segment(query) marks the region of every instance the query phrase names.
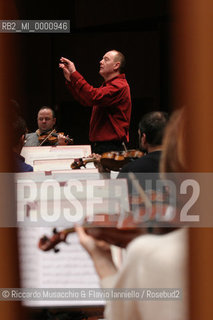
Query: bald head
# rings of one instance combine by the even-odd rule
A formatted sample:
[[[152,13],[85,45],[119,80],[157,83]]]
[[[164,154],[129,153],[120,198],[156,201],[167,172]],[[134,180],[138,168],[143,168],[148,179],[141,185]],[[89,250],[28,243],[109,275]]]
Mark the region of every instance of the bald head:
[[[109,51],[105,54],[100,62],[100,70],[99,72],[100,74],[105,80],[106,81],[118,75],[123,72],[123,70],[125,63],[125,59],[124,55],[120,52],[116,50],[112,50],[110,51]]]
[[[116,62],[120,62],[119,70],[121,74],[122,73],[124,72],[125,64],[126,66],[125,56],[120,52],[116,50],[113,50],[111,51],[115,53],[114,57],[114,61]]]

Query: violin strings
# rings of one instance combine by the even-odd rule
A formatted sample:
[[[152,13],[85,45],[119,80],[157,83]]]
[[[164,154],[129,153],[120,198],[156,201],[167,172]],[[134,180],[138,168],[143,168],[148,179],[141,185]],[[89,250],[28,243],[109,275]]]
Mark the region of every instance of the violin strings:
[[[51,135],[55,130],[54,128],[45,139],[41,142],[39,146],[43,145],[43,144]]]

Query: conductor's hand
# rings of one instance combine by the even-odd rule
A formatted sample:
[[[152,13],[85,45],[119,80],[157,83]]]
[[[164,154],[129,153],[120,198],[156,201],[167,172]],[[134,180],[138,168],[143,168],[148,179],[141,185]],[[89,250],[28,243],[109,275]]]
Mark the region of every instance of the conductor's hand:
[[[117,271],[112,259],[111,250],[109,244],[104,241],[96,240],[91,236],[87,235],[83,228],[79,226],[76,226],[75,228],[79,238],[79,240],[81,244],[87,251],[90,255],[93,260],[96,270],[99,275],[100,279],[115,274]]]
[[[73,62],[63,57],[60,58],[59,68],[63,69],[64,76],[68,82],[69,80],[70,82],[70,76],[73,72],[77,71],[76,70],[75,66]]]

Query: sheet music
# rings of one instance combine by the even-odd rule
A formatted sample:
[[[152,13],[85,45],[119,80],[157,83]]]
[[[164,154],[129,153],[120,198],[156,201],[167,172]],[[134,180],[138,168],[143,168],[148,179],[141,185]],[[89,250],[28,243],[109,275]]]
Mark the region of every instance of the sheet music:
[[[108,180],[103,180],[99,179],[95,180],[74,180],[70,179],[66,181],[59,181],[50,178],[43,181],[36,181],[24,179],[17,179],[16,183],[17,199],[17,220],[20,226],[36,227],[55,226],[57,220],[57,225],[66,226],[68,222],[69,224],[83,221],[85,217],[94,217],[94,214],[108,214],[113,215],[117,214],[120,218],[124,217],[125,212],[129,212],[129,204],[127,188],[127,184],[124,179]]]
[[[25,176],[17,174],[16,179],[17,191],[26,183],[28,183],[28,187],[32,187],[32,194],[35,196],[32,202],[27,202],[19,195],[17,198],[17,206],[18,210],[25,210],[24,208],[27,204],[27,211],[23,211],[25,218],[24,222],[19,222],[19,242],[20,260],[21,284],[23,288],[99,288],[99,281],[92,262],[88,254],[80,245],[76,234],[72,234],[67,237],[67,242],[71,242],[70,246],[64,243],[59,243],[60,252],[56,254],[53,251],[43,252],[38,248],[38,242],[42,235],[52,236],[52,229],[48,226],[62,226],[62,230],[73,225],[63,220],[63,209],[67,207],[67,200],[71,205],[70,210],[75,207],[75,202],[79,201],[83,208],[87,211],[85,216],[82,217],[82,222],[86,216],[92,212],[88,208],[93,207],[94,196],[100,198],[103,202],[94,204],[94,213],[119,214],[122,206],[127,213],[129,209],[127,186],[125,179],[109,180],[103,180],[97,179],[76,181],[82,185],[80,194],[74,187],[72,194],[75,199],[68,201],[65,196],[64,189],[70,181],[76,182],[74,178],[69,180],[69,176],[58,176],[57,179],[49,180],[50,185],[58,184],[57,189],[60,193],[60,197],[56,202],[54,193],[50,192],[48,199],[45,199],[45,193],[40,191],[44,182],[48,181],[45,176],[43,181],[40,175],[32,181],[25,178]],[[103,305],[104,301],[83,301],[79,300],[61,301],[34,301],[23,301],[26,306],[74,306]],[[57,201],[60,203],[59,217],[56,221],[44,223],[42,216],[43,210],[39,207],[43,201],[46,202],[49,209],[53,212],[54,205],[59,208]],[[36,224],[28,222],[36,212],[38,220]],[[95,192],[90,193],[93,186],[95,186]],[[41,227],[49,225],[45,228]]]
[[[114,172],[108,173],[105,172],[101,173],[96,169],[88,168],[81,168],[83,169],[69,170],[71,169],[63,170],[51,170],[31,172],[25,172],[17,173],[15,174],[16,180],[19,179],[30,179],[34,181],[43,181],[48,178],[57,179],[57,181],[65,181],[71,179],[85,180],[86,179],[90,180],[95,179],[116,179],[118,174],[118,172]]]
[[[70,244],[61,243],[57,246],[60,248],[60,252],[56,253],[52,251],[44,252],[38,249],[38,242],[41,236],[45,235],[51,235],[52,229],[50,228],[20,228],[18,234],[19,241],[20,263],[21,284],[22,288],[99,288],[99,279],[94,267],[93,263],[88,254],[82,247],[79,242],[76,234],[71,234],[67,237],[67,241]],[[98,301],[25,301],[24,304],[30,306],[52,306],[50,305],[58,306],[67,305],[71,306],[78,305],[103,305],[105,302]]]
[[[65,182],[72,179],[77,180],[87,180],[104,179],[105,177],[104,173],[99,173],[97,169],[78,169],[74,170],[68,169],[70,170],[52,170],[32,172],[27,172],[15,173],[15,180],[31,180],[36,182],[40,182],[44,181],[48,179],[54,179],[60,182]]]
[[[23,147],[21,153],[21,155],[25,158],[25,162],[33,166],[33,161],[38,160],[53,159],[57,160],[58,159],[68,159],[83,158],[89,156],[91,153],[91,146],[89,145],[77,145],[73,146],[53,146],[31,147]]]
[[[62,171],[56,170],[52,171],[52,178],[57,180],[58,181],[66,181],[70,179],[74,179],[83,180],[87,179],[88,180],[100,179],[104,179],[104,177],[102,173],[99,173],[97,169],[93,169],[83,168],[84,169],[79,169],[66,171]]]
[[[33,160],[33,165],[34,171],[44,171],[51,170],[49,171],[58,170],[70,170],[71,172],[71,165],[74,160],[74,158],[69,158],[65,159],[61,158],[62,159],[51,159],[37,160]],[[89,163],[88,166],[89,167],[93,169],[95,169],[95,167],[93,163]],[[82,168],[82,170],[85,170],[85,168]],[[98,171],[97,168],[96,171]]]

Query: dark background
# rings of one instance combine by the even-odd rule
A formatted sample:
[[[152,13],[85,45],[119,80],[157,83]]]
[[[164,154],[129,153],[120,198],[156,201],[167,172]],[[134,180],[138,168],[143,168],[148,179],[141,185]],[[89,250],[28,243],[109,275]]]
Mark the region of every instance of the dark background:
[[[10,87],[12,94],[11,98],[16,100],[20,104],[22,113],[27,123],[30,132],[37,128],[37,112],[40,107],[46,105],[51,106],[56,112],[58,129],[73,137],[76,144],[87,144],[91,109],[82,106],[75,102],[65,87],[62,71],[58,68],[59,58],[63,56],[73,60],[78,71],[84,76],[87,81],[95,87],[101,85],[103,79],[98,75],[100,61],[104,53],[112,49],[116,49],[124,53],[127,61],[126,76],[130,86],[133,106],[130,133],[130,147],[137,147],[138,140],[137,135],[137,128],[139,120],[144,113],[155,110],[171,111],[171,107],[170,44],[170,32],[171,18],[169,12],[168,0],[151,0],[147,1],[123,0],[109,0],[105,1],[95,0],[64,0],[55,2],[27,0],[15,0],[8,16],[2,19],[32,19],[36,20],[59,19],[71,20],[71,34],[12,34],[7,36],[14,38],[16,55],[16,68],[18,74],[5,74],[5,81],[11,83]],[[12,13],[16,13],[16,18]]]

